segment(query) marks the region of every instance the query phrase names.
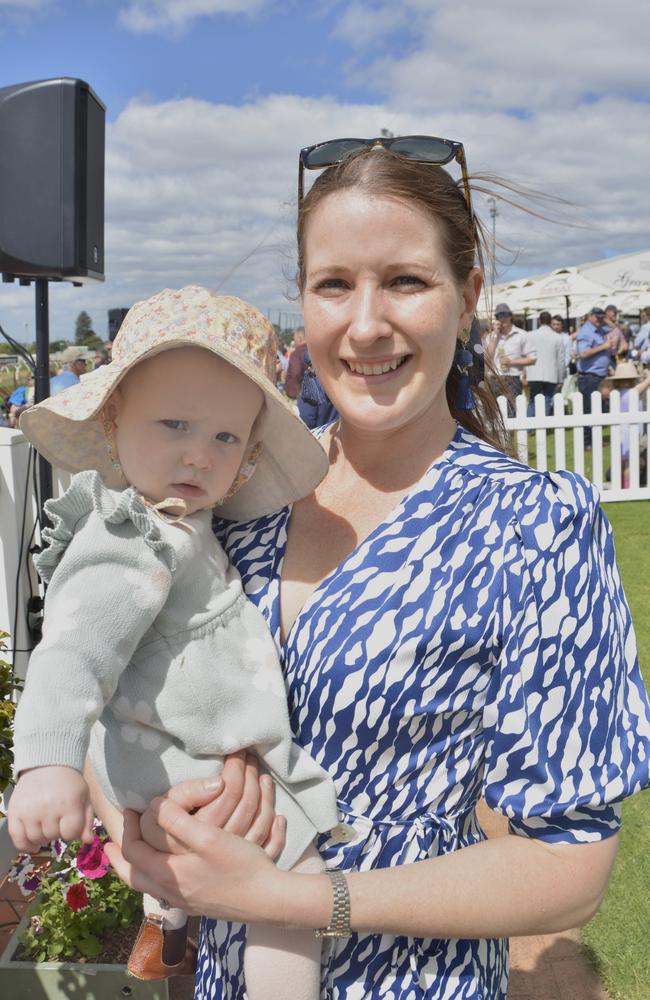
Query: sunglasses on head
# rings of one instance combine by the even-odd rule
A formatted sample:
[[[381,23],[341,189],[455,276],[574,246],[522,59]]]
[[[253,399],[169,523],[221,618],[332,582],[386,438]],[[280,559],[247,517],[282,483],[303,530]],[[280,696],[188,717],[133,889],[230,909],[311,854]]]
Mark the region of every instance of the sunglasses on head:
[[[380,146],[404,158],[415,162],[441,166],[455,160],[460,164],[465,198],[470,216],[473,220],[470,191],[464,148],[462,143],[438,137],[414,135],[410,136],[364,138],[344,138],[325,141],[302,149],[299,156],[298,201],[302,200],[304,192],[304,169],[317,170],[341,163],[348,156],[365,148]]]

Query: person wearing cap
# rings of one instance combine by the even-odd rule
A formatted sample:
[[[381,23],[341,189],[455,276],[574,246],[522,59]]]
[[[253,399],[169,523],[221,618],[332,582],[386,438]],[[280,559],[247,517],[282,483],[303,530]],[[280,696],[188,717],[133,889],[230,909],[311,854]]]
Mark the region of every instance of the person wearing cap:
[[[514,399],[523,392],[521,377],[522,371],[535,362],[535,354],[531,346],[527,331],[514,325],[512,311],[506,302],[496,305],[495,316],[498,326],[497,332],[489,337],[486,345],[488,357],[497,376],[493,381],[493,388],[496,395],[501,395],[504,391],[508,399],[508,414],[514,416]]]
[[[72,345],[65,349],[60,356],[60,360],[64,366],[61,372],[55,376],[50,381],[50,397],[80,382],[80,376],[86,372],[86,362],[84,349]]]
[[[579,329],[576,337],[577,379],[578,390],[582,396],[584,414],[591,414],[591,394],[599,389],[609,370],[612,356],[616,346],[614,338],[609,336],[609,328],[604,325],[604,309],[595,306],[588,312],[586,320]],[[591,446],[591,427],[587,426],[584,430],[584,441],[586,448]]]
[[[269,513],[313,491],[328,466],[325,452],[274,386],[275,338],[272,326],[257,310],[238,299],[190,286],[178,291],[168,289],[131,308],[116,338],[112,362],[89,373],[84,380],[22,414],[21,429],[43,456],[56,465],[78,473],[64,495],[45,504],[52,527],[43,532],[47,546],[37,559],[37,571],[48,584],[43,639],[31,656],[25,689],[15,718],[14,753],[17,782],[9,810],[9,831],[19,851],[34,850],[53,838],[92,840],[92,808],[83,769],[87,753],[103,793],[114,806],[140,809],[183,778],[215,779],[226,755],[252,746],[276,782],[276,810],[287,819],[287,840],[278,862],[281,868],[317,872],[324,867],[311,841],[339,823],[333,780],[292,740],[283,676],[274,643],[261,612],[245,597],[241,580],[212,533],[212,513],[243,520]],[[268,984],[291,983],[292,996],[317,1000],[321,945],[312,935],[264,925],[249,931],[244,968],[250,1000],[285,995]],[[197,949],[186,939],[186,915],[161,899],[144,896],[145,917],[127,968],[141,980],[193,972]]]

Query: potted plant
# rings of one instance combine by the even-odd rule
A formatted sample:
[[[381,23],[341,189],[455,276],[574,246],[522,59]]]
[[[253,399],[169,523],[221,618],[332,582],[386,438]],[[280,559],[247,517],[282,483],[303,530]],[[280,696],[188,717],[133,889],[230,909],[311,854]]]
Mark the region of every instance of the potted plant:
[[[89,1000],[113,1000],[118,997],[130,997],[142,1000],[168,1000],[167,982],[142,982],[127,975],[125,963],[142,916],[140,896],[119,880],[110,866],[103,848],[107,838],[96,820],[95,838],[91,845],[53,841],[50,857],[39,860],[24,854],[18,857],[9,876],[27,896],[37,893],[36,901],[28,910],[0,959],[0,996],[18,1000],[30,1000],[36,995],[48,1000],[61,1000],[75,996]]]
[[[32,1000],[36,995],[43,1000],[66,1000],[74,996],[88,1000],[112,1000],[123,997],[139,1000],[169,1000],[167,982],[143,982],[128,976],[125,964],[142,917],[141,898],[120,880],[111,868],[103,848],[106,836],[97,820],[92,845],[58,840],[52,843],[50,856],[34,859],[28,855],[20,855],[15,861],[9,875],[26,897],[37,895],[34,903],[27,911],[0,958],[0,997],[12,1000]],[[12,783],[14,692],[23,686],[15,677],[10,664],[0,658],[0,798]],[[2,874],[13,853],[6,832],[6,819],[0,819],[4,840]],[[7,632],[0,632],[0,657],[6,650]]]

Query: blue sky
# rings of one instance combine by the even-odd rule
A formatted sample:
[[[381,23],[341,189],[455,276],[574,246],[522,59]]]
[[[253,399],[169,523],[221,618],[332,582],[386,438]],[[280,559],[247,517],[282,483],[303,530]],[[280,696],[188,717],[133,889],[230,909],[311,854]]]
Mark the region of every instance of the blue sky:
[[[100,335],[105,335],[107,309],[130,304],[162,287],[197,282],[248,298],[267,312],[300,318],[292,282],[297,152],[301,146],[332,136],[377,134],[382,126],[402,134],[427,132],[464,141],[471,171],[492,173],[567,201],[560,225],[540,220],[498,201],[499,278],[541,274],[555,268],[649,247],[648,164],[650,160],[650,60],[647,52],[650,6],[646,0],[546,0],[544,6],[513,0],[239,0],[0,0],[0,86],[62,75],[85,78],[107,106],[106,175],[106,281],[75,289],[64,283],[51,289],[51,337],[72,338],[76,313],[87,309]],[[0,322],[16,337],[33,339],[33,291],[0,285]],[[477,213],[491,226],[485,195],[476,194]]]
[[[64,76],[79,77],[88,81],[107,106],[107,118],[112,121],[134,96],[160,101],[191,97],[240,105],[261,94],[282,93],[318,97],[328,93],[342,100],[364,101],[373,99],[372,89],[362,84],[356,86],[339,70],[351,56],[351,45],[335,35],[341,5],[332,4],[330,10],[296,0],[270,5],[254,13],[228,13],[199,17],[176,29],[163,26],[156,30],[134,32],[119,20],[119,12],[128,8],[126,3],[85,0],[67,0],[15,15],[18,5],[5,6],[0,42],[4,42],[2,73],[3,82]]]

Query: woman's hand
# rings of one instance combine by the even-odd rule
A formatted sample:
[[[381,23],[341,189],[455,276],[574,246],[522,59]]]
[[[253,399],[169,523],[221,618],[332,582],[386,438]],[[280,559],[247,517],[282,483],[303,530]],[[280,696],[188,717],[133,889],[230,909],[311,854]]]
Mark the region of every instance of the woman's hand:
[[[215,829],[168,796],[155,799],[149,808],[157,826],[181,846],[185,853],[173,855],[156,851],[141,838],[138,814],[125,810],[122,850],[114,843],[107,844],[105,849],[117,874],[137,891],[147,893],[191,914],[249,922],[277,922],[282,912],[283,880],[288,876],[276,868],[267,852],[246,838],[223,829]]]
[[[160,803],[165,800],[172,801],[204,823],[237,835],[262,847],[272,860],[277,860],[284,846],[286,827],[284,817],[275,816],[273,802],[273,781],[269,775],[260,776],[257,758],[252,754],[241,751],[227,757],[221,775],[208,779],[187,780],[178,784],[153,802],[141,817],[140,823],[143,839],[160,852],[182,853],[188,848],[160,826],[157,820]]]

